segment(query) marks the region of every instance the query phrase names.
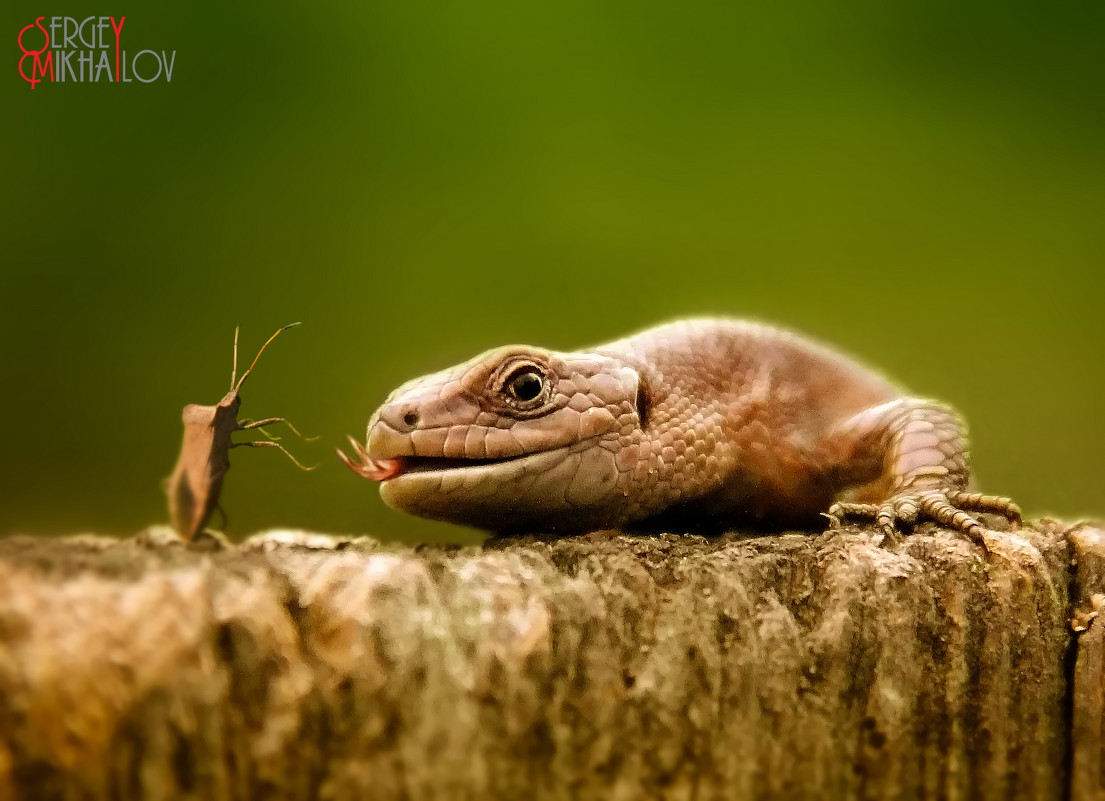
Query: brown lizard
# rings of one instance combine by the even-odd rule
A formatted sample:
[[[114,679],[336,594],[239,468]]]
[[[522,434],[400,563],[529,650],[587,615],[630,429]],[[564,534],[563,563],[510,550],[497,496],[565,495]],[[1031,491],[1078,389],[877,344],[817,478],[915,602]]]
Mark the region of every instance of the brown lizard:
[[[365,446],[350,438],[359,462],[338,453],[356,473],[379,482],[382,498],[390,506],[424,517],[469,525],[498,533],[584,531],[611,527],[715,532],[742,523],[774,528],[814,525],[822,513],[836,525],[846,517],[873,519],[885,534],[928,518],[981,541],[984,526],[970,512],[994,512],[1019,522],[1020,511],[1009,499],[967,492],[969,469],[964,425],[955,412],[940,403],[908,397],[872,372],[832,350],[791,333],[758,324],[715,319],[670,323],[584,352],[564,353],[526,346],[499,347],[452,368],[414,380],[398,388],[370,418]]]

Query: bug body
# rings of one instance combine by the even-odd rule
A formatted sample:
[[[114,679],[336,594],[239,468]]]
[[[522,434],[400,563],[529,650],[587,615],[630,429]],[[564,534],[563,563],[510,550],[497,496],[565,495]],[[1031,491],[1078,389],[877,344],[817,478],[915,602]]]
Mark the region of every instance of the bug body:
[[[182,414],[184,433],[180,455],[166,486],[171,525],[182,538],[190,540],[202,530],[218,506],[225,475],[230,466],[229,451],[237,446],[258,447],[276,447],[283,451],[302,469],[308,470],[275,441],[234,442],[231,435],[237,431],[259,429],[277,422],[286,423],[298,434],[294,427],[284,418],[270,418],[257,421],[237,419],[241,404],[240,389],[267,345],[281,332],[300,323],[293,323],[276,331],[262,347],[250,367],[236,383],[237,341],[239,332],[235,331],[234,362],[230,391],[215,405],[188,404]]]

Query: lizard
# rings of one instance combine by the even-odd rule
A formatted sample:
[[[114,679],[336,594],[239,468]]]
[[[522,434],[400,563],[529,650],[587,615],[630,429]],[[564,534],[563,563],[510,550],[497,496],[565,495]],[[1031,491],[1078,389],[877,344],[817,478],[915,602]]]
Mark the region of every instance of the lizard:
[[[673,322],[579,353],[524,346],[497,347],[459,365],[403,384],[370,416],[364,445],[350,437],[356,458],[337,453],[357,474],[377,482],[385,504],[418,516],[472,526],[500,535],[526,532],[575,533],[604,529],[720,532],[741,523],[763,528],[810,527],[826,516],[834,528],[847,519],[870,519],[886,537],[926,520],[954,529],[981,543],[985,527],[973,513],[997,513],[1019,525],[1021,512],[1010,499],[967,491],[970,475],[965,423],[948,405],[908,395],[869,369],[833,349],[792,332],[758,323],[708,318]]]

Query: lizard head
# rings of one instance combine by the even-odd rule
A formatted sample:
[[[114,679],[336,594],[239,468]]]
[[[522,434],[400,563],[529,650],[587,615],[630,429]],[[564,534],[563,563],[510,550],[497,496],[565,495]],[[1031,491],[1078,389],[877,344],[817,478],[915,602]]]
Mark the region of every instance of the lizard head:
[[[639,378],[637,372],[614,359],[594,354],[559,353],[523,345],[492,349],[467,363],[408,382],[395,390],[369,421],[365,446],[353,442],[360,463],[341,457],[358,474],[380,482],[381,497],[390,506],[423,517],[459,523],[499,532],[523,529],[548,530],[552,519],[558,528],[601,524],[619,487],[616,457],[618,439],[639,429],[638,404]]]

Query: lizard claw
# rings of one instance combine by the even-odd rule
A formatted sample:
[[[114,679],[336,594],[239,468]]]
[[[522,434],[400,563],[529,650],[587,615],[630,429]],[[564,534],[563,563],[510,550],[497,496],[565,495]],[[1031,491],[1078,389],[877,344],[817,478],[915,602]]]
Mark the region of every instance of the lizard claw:
[[[881,504],[843,503],[832,504],[826,516],[838,523],[830,528],[838,528],[840,520],[848,517],[875,521],[882,533],[880,537],[896,538],[898,524],[910,528],[923,519],[931,520],[966,535],[974,542],[985,547],[983,534],[987,528],[968,512],[994,513],[1007,517],[1016,528],[1021,524],[1021,510],[1010,499],[956,490],[923,490],[903,492],[893,496]]]

